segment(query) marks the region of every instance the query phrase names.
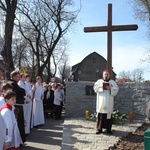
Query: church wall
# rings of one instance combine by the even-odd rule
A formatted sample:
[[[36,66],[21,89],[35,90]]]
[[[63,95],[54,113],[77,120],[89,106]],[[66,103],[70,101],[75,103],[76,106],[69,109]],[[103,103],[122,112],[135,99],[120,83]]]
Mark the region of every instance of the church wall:
[[[119,109],[122,113],[124,113],[128,115],[131,110],[133,113],[135,118],[140,116],[145,115],[149,116],[150,102],[150,83],[139,83],[141,84],[133,83],[121,83],[119,84],[118,84],[120,89],[118,94],[115,98],[115,107]],[[94,82],[68,82],[66,86],[66,117],[84,117],[85,115],[85,110],[89,110],[89,112],[90,114],[95,112],[96,100],[96,95],[86,95],[86,90],[85,90],[87,85],[89,86],[93,86],[94,84]]]

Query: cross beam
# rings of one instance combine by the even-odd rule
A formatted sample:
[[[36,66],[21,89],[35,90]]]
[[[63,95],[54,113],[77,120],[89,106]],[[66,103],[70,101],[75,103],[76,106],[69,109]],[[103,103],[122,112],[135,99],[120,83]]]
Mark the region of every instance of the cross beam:
[[[111,27],[111,31],[122,31],[137,30],[138,28],[138,26],[136,25],[121,25],[123,26],[117,25],[119,26],[113,26]],[[107,32],[109,28],[108,26],[98,26],[96,27],[86,27],[84,28],[84,32]]]
[[[84,28],[84,32],[107,32],[107,67],[106,69],[110,72],[110,76],[112,79],[112,31],[126,31],[137,30],[138,28],[139,27],[135,24],[131,25],[115,25],[117,26],[112,25],[112,4],[108,4],[108,22],[107,26],[103,26],[91,27],[86,27]]]

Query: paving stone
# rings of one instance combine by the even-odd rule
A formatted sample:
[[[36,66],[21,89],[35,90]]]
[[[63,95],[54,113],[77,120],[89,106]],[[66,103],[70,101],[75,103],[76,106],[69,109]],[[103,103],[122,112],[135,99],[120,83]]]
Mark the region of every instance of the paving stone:
[[[69,135],[77,138],[74,140],[75,146],[78,150],[83,150],[83,148],[87,148],[87,150],[93,150],[91,149],[98,150],[108,150],[110,146],[111,147],[121,139],[121,137],[125,136],[130,132],[134,131],[140,126],[141,126],[144,121],[145,120],[138,120],[131,123],[127,122],[121,125],[114,125],[112,126],[113,134],[111,135],[104,133],[97,135],[95,133],[96,130],[95,129],[96,122],[88,121],[83,118],[70,118],[68,121],[67,118],[66,119],[64,123],[64,128],[66,124],[66,121],[67,119],[67,124],[68,124],[72,126],[73,127],[69,129],[72,130],[74,130],[73,135]],[[76,128],[79,123],[81,127],[76,130],[75,128]],[[85,140],[89,141],[85,144]],[[62,148],[61,150],[66,150]],[[69,122],[69,120],[70,120],[72,121]],[[63,136],[63,138],[62,141],[64,138]],[[88,132],[87,130],[88,128]],[[85,137],[86,135],[86,139]]]
[[[46,124],[36,129],[34,127],[31,131],[31,135],[30,133],[27,139],[26,145],[21,148],[21,150],[109,150],[107,149],[117,143],[121,138],[121,137],[126,136],[129,132],[133,132],[134,131],[146,121],[144,120],[137,120],[131,123],[127,122],[121,125],[113,125],[112,128],[113,134],[111,135],[104,133],[97,135],[95,134],[96,130],[95,128],[96,124],[97,123],[89,120],[85,120],[85,118],[67,118],[64,120],[59,120],[57,121],[53,119],[46,119]]]

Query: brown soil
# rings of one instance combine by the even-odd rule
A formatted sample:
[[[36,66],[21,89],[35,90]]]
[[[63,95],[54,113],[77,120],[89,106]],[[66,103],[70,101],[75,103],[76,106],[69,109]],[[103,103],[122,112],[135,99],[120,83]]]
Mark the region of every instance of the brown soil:
[[[150,129],[150,123],[145,123],[140,127],[135,131],[136,132],[130,133],[125,137],[121,139],[122,140],[118,142],[114,147],[109,149],[110,150],[143,150],[144,148],[144,133],[149,127]]]

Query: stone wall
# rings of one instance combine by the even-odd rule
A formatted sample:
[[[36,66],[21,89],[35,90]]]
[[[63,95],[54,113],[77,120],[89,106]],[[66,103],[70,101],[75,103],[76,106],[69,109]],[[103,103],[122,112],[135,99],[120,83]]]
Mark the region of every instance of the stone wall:
[[[141,115],[146,115],[148,118],[149,114],[150,104],[149,106],[150,98],[150,83],[121,83],[123,84],[118,84],[119,86],[119,92],[115,99],[115,107],[119,108],[119,109],[122,113],[129,114],[130,110],[131,111],[134,113],[135,117],[137,117]]]
[[[131,110],[133,112],[135,117],[137,117],[147,114],[145,115],[149,116],[150,102],[150,83],[139,83],[141,84],[133,83],[122,83],[117,85],[119,85],[119,92],[117,96],[115,98],[115,107],[119,109],[122,113],[124,113],[128,115]],[[86,86],[91,86],[91,88],[94,84],[94,82],[67,82],[66,87],[66,114],[65,112],[66,117],[84,117],[85,115],[85,111],[88,110],[90,114],[95,112],[96,102],[96,94],[92,95],[86,95]]]
[[[96,112],[95,111],[95,105],[96,95],[86,95],[86,85],[91,86],[93,86],[94,82],[67,82],[66,87],[66,107],[65,116],[68,117],[83,117],[85,114],[86,109],[87,111],[88,109],[90,113]]]

